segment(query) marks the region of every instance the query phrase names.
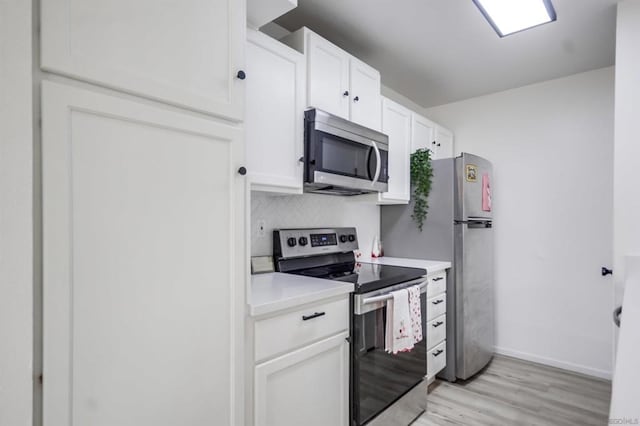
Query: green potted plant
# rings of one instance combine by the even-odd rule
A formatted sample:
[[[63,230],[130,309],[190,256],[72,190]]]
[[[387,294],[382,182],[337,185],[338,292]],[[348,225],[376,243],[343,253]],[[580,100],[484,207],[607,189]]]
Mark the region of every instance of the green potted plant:
[[[431,161],[431,151],[426,148],[416,150],[416,151],[410,155],[410,169],[411,185],[413,189],[413,212],[412,217],[421,232],[423,228],[423,224],[428,212],[428,198],[432,184],[433,171]]]

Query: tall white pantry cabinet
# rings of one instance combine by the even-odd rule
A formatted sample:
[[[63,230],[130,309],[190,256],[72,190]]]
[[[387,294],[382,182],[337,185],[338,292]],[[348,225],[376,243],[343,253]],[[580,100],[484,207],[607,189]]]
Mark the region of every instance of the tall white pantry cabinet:
[[[45,72],[42,83],[43,305],[43,422],[45,426],[106,425],[244,425],[244,309],[247,268],[245,240],[246,196],[243,129],[245,4],[238,0],[183,0],[175,3],[152,0],[41,0],[41,66]]]

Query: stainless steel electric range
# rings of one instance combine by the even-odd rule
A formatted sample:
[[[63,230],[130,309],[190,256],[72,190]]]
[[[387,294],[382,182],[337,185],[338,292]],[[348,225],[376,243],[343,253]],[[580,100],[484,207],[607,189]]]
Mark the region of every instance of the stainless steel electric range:
[[[273,240],[274,261],[277,271],[287,273],[354,283],[354,292],[351,297],[350,354],[350,413],[352,426],[370,425],[405,426],[411,423],[426,410],[426,362],[427,356],[425,339],[417,343],[412,351],[392,355],[385,351],[386,300],[390,299],[392,291],[420,284],[422,290],[421,299],[423,336],[426,336],[426,269],[412,268],[358,262],[354,253],[359,247],[355,228],[316,228],[312,229],[282,229],[274,231]]]

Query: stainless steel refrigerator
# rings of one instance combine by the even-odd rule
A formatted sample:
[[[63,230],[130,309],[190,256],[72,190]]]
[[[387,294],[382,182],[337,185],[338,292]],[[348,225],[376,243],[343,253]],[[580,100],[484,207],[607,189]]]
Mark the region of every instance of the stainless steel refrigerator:
[[[428,213],[421,233],[412,218],[413,200],[407,205],[381,206],[381,237],[385,256],[451,261],[452,265],[447,282],[447,367],[437,376],[446,380],[467,379],[481,370],[492,358],[494,351],[494,271],[491,187],[493,183],[492,166],[486,159],[465,152],[459,157],[432,161],[433,171],[432,187],[428,201]]]

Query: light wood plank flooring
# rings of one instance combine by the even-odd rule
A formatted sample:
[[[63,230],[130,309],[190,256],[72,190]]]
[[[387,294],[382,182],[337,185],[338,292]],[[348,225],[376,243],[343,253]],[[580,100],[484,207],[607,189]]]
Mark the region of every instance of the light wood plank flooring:
[[[607,425],[611,388],[610,382],[542,365],[497,355],[487,368],[477,376],[467,381],[459,381],[455,383],[436,381],[430,387],[427,412],[412,424],[415,426],[452,425],[549,425],[558,426]]]

